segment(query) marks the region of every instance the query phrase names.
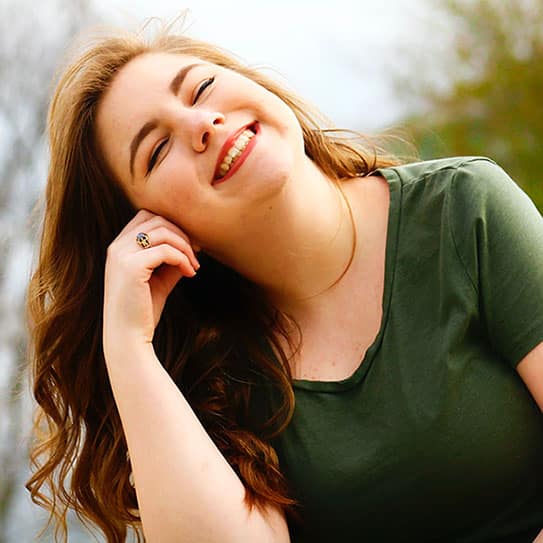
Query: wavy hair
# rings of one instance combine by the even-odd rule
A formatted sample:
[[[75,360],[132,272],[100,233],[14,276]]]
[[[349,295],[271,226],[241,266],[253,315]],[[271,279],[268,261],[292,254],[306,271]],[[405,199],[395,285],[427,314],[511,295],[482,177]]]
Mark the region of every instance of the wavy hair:
[[[50,106],[47,124],[50,158],[38,261],[28,289],[28,316],[31,339],[31,363],[33,391],[37,405],[31,456],[33,472],[26,485],[34,502],[49,510],[49,524],[54,523],[56,541],[67,541],[67,513],[72,508],[85,524],[100,528],[109,543],[123,543],[131,526],[142,541],[141,524],[124,434],[107,376],[102,347],[102,301],[106,248],[136,212],[107,167],[94,138],[94,123],[99,102],[119,71],[132,59],[149,51],[189,54],[241,73],[275,94],[293,110],[302,128],[306,153],[328,177],[338,182],[344,178],[369,174],[377,168],[397,164],[397,160],[358,133],[333,129],[324,116],[283,86],[220,48],[162,28],[150,38],[140,33],[118,33],[91,43],[68,64],[59,79]],[[211,437],[245,485],[247,505],[282,507],[290,521],[301,520],[296,502],[291,496],[271,442],[289,423],[295,403],[288,357],[281,346],[283,338],[293,353],[300,347],[289,331],[293,326],[302,334],[294,320],[271,305],[259,287],[207,255],[199,255],[203,265],[194,280],[179,282],[169,297],[153,340],[156,353]],[[266,397],[276,398],[276,402],[261,404]]]

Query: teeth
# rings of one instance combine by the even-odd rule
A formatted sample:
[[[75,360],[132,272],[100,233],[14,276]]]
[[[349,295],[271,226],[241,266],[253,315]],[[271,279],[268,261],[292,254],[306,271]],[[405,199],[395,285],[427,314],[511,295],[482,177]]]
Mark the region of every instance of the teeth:
[[[235,141],[233,145],[228,152],[222,162],[219,169],[219,176],[222,177],[228,172],[232,165],[246,147],[251,139],[255,134],[251,130],[245,129]]]

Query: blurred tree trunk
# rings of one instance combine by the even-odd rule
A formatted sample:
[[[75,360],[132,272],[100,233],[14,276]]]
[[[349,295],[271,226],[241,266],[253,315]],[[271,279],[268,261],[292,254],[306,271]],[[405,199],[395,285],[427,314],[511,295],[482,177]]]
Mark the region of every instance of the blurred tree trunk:
[[[400,86],[405,97],[418,100],[422,113],[407,120],[412,127],[423,159],[442,155],[486,155],[497,161],[528,192],[539,208],[543,211],[543,109],[541,103],[543,92],[543,2],[539,0],[517,0],[513,2],[498,0],[438,0],[431,3],[434,9],[432,27],[424,38],[423,49],[412,50],[407,65],[411,70],[408,78],[403,77]]]

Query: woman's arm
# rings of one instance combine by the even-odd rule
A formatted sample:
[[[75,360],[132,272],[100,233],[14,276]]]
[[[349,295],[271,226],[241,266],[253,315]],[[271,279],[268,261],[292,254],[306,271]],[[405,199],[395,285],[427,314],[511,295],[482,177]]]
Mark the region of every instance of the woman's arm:
[[[128,444],[145,535],[149,543],[210,542],[224,543],[231,542],[289,542],[288,530],[282,513],[272,510],[266,518],[255,509],[250,515],[243,501],[245,487],[208,435],[181,393],[156,357],[151,346],[147,348],[133,348],[120,337],[118,343],[124,347],[108,360],[109,375]]]
[[[518,365],[517,370],[539,407],[543,412],[543,341],[527,354]],[[533,542],[535,543],[543,543],[543,529]]]
[[[542,342],[529,352],[519,363],[517,367],[517,371],[529,390],[542,411],[543,411],[543,342]]]
[[[290,540],[284,514],[270,507],[264,515],[256,508],[250,513],[244,502],[244,485],[210,438],[187,402],[154,353],[152,338],[166,299],[174,286],[184,276],[193,276],[198,265],[187,236],[171,223],[146,211],[140,211],[109,248],[106,265],[104,305],[104,352],[110,381],[128,445],[144,533],[149,543],[214,543],[244,542],[285,543]],[[147,232],[152,242],[152,248],[143,249],[136,244],[136,233]]]

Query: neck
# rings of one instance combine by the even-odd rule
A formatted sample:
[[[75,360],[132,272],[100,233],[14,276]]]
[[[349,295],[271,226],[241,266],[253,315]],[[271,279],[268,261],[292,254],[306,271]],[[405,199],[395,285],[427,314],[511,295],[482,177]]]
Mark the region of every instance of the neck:
[[[277,307],[292,314],[310,310],[324,294],[330,291],[340,282],[351,263],[356,243],[356,233],[351,212],[339,188],[320,171],[311,161],[307,160],[303,174],[291,179],[273,199],[249,216],[243,217],[238,240],[233,241],[237,251],[221,251],[215,256],[222,262],[264,288],[270,300]]]

